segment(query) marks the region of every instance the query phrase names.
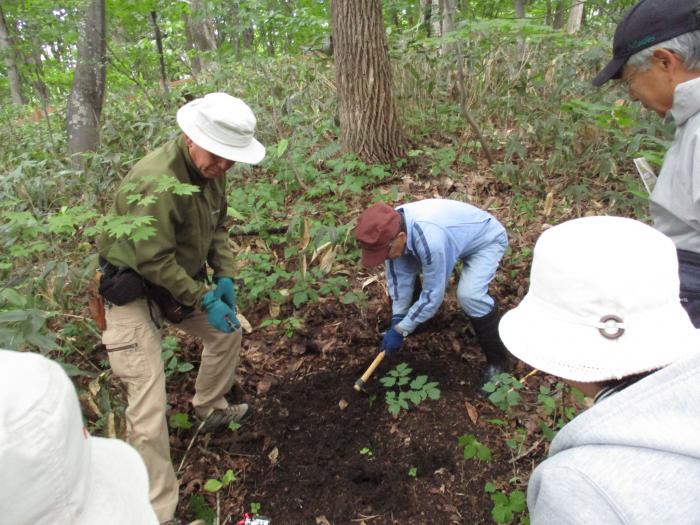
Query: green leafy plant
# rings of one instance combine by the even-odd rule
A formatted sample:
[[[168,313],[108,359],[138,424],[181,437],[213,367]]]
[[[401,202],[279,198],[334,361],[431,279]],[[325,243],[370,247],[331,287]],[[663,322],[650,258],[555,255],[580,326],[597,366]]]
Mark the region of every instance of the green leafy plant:
[[[161,342],[161,347],[163,350],[161,357],[165,366],[165,373],[166,377],[169,377],[175,373],[183,373],[191,370],[195,367],[191,363],[179,361],[177,354],[180,349],[179,340],[173,336],[165,336]]]
[[[485,486],[485,491],[490,495],[493,505],[491,514],[494,521],[499,524],[510,524],[514,518],[520,518],[520,523],[529,524],[529,518],[523,514],[526,514],[526,502],[525,493],[520,490],[515,490],[509,493],[499,490],[494,483],[488,482]]]
[[[489,447],[486,446],[479,442],[473,434],[466,434],[459,437],[458,440],[459,445],[463,447],[463,456],[465,460],[475,458],[481,461],[488,462],[492,461],[492,453]]]
[[[360,454],[369,458],[373,457],[373,453],[370,448],[366,447],[363,447],[359,452]]]
[[[261,503],[257,502],[251,502],[250,504],[250,508],[251,514],[256,515],[260,514],[261,508]]]
[[[400,363],[385,376],[379,379],[383,386],[388,389],[385,395],[385,399],[389,412],[396,418],[402,409],[409,410],[408,400],[417,406],[426,399],[436,400],[440,399],[440,391],[438,387],[438,382],[429,382],[427,375],[419,375],[414,378],[410,377],[413,371],[406,363]]]
[[[204,490],[214,493],[218,493],[221,489],[229,486],[231,482],[237,479],[235,474],[232,469],[228,469],[220,479],[208,479],[204,486]]]
[[[494,379],[483,386],[483,390],[489,394],[488,399],[495,405],[503,411],[507,411],[513,407],[517,406],[521,400],[518,390],[522,389],[524,385],[516,378],[507,373],[503,373],[497,375]]]
[[[193,424],[190,420],[188,414],[179,412],[171,415],[169,419],[170,426],[171,428],[188,430],[188,429],[192,428]]]
[[[417,476],[417,468],[415,467],[410,467],[408,471],[408,476],[411,477],[416,478]]]

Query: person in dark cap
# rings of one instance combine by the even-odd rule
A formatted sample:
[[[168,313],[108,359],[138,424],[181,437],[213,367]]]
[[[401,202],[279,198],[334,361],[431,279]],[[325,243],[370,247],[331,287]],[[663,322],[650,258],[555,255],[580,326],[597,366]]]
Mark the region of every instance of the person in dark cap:
[[[597,87],[612,79],[618,79],[627,87],[631,100],[638,101],[646,108],[654,111],[665,120],[674,122],[677,130],[674,141],[667,153],[657,182],[650,196],[650,210],[655,228],[671,238],[678,251],[681,300],[696,328],[700,328],[700,157],[700,41],[699,0],[642,0],[628,11],[618,26],[613,39],[613,58],[592,82]]]
[[[385,203],[376,203],[364,211],[359,218],[354,233],[362,249],[362,263],[369,268],[385,263],[388,289],[392,302],[392,322],[383,339],[382,348],[389,355],[399,350],[405,338],[421,324],[434,316],[442,302],[451,273],[458,260],[462,265],[456,297],[465,314],[469,317],[487,362],[483,377],[484,384],[510,368],[509,354],[500,339],[498,332],[499,313],[495,300],[488,292],[489,284],[494,277],[501,258],[508,244],[505,228],[489,213],[466,203],[443,199],[427,199],[402,205],[395,209]],[[418,299],[413,303],[417,275],[422,276],[422,287]]]

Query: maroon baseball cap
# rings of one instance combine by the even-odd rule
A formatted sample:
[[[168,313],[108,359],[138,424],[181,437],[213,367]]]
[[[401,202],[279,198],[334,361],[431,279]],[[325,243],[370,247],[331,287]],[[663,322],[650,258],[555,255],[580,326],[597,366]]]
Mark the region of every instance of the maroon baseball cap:
[[[375,203],[364,211],[360,216],[354,231],[355,237],[362,249],[362,263],[368,267],[378,266],[388,258],[391,242],[399,232],[401,227],[401,218],[399,212],[385,203]]]

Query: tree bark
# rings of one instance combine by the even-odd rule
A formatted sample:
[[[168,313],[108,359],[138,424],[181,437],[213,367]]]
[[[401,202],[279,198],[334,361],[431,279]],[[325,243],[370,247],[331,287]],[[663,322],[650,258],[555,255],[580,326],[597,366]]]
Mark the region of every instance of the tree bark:
[[[454,22],[456,7],[456,0],[442,0],[443,13],[442,20],[442,34],[444,36],[453,31],[455,26]],[[455,51],[455,43],[445,42],[442,47],[441,51],[445,56]]]
[[[22,94],[20,77],[16,62],[16,56],[15,51],[11,43],[10,36],[8,31],[5,16],[0,5],[0,54],[4,55],[4,59],[7,71],[12,104],[22,105],[24,101]]]
[[[161,89],[165,95],[169,95],[169,89],[168,80],[166,74],[161,32],[157,20],[157,13],[151,10],[150,14],[151,22],[153,26],[159,60],[160,80]]]
[[[514,0],[514,4],[515,16],[517,18],[524,18],[525,16],[525,0]]]
[[[585,2],[585,0],[575,0],[570,10],[568,22],[567,27],[567,34],[574,34],[580,30],[582,22]]]
[[[421,26],[425,29],[425,33],[429,38],[431,35],[431,22],[432,0],[420,0],[420,14]]]
[[[392,93],[391,65],[389,60],[380,0],[331,0],[332,28],[342,146],[344,151],[353,152],[365,162],[389,163],[405,154],[406,140],[400,124]]]
[[[83,166],[82,159],[79,154],[90,151],[95,151],[99,142],[99,124],[104,96],[106,70],[105,65],[105,0],[93,0],[80,25],[80,35],[78,45],[78,57],[72,87],[67,106],[67,124],[69,151],[73,158],[75,167]]]
[[[563,27],[564,20],[565,0],[558,0],[553,19],[552,25],[553,29],[557,30]]]
[[[431,36],[435,37],[439,37],[443,35],[442,26],[442,16],[443,14],[441,6],[442,2],[439,0],[432,0],[431,13]]]

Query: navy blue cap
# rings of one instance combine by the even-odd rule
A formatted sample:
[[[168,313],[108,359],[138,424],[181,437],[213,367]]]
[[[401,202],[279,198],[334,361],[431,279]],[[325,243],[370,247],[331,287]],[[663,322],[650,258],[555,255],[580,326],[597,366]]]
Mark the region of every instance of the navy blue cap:
[[[600,86],[612,78],[621,78],[622,68],[630,57],[640,51],[671,39],[682,34],[696,30],[700,28],[698,11],[699,0],[642,0],[629,10],[617,27],[613,41],[613,58],[595,78],[592,82],[594,86]]]

